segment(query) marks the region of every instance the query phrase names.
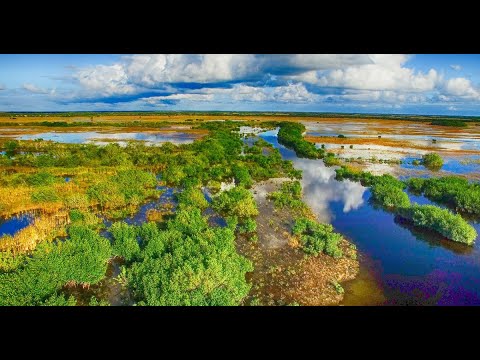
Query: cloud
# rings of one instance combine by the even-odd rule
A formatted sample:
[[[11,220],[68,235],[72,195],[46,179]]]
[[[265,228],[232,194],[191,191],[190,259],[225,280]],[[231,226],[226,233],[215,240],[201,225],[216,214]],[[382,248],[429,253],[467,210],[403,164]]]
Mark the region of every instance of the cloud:
[[[412,69],[403,66],[410,57],[407,55],[382,55],[378,54],[369,56],[373,63],[368,64],[349,66],[342,69],[331,70],[326,73],[317,71],[307,72],[293,78],[297,80],[323,87],[335,87],[349,89],[379,91],[379,90],[402,91],[409,91],[420,92],[433,90],[437,84],[441,81],[441,77],[435,69],[431,69],[426,73],[416,72]]]
[[[460,71],[462,68],[462,66],[457,64],[453,64],[449,66],[451,67],[449,68],[451,68],[456,71]]]
[[[394,109],[435,104],[446,112],[448,102],[462,109],[459,103],[475,105],[480,99],[480,89],[468,79],[460,77],[451,78],[433,67],[420,71],[414,68],[411,55],[393,54],[292,54],[263,55],[241,54],[145,54],[118,57],[113,63],[83,67],[75,66],[68,68],[71,74],[68,81],[62,79],[64,87],[59,87],[58,91],[41,88],[30,83],[23,84],[23,89],[35,94],[44,94],[46,99],[66,107],[89,104],[110,109],[116,106],[145,108],[149,109],[153,106],[169,106],[180,109],[215,108],[247,109],[280,108],[288,109],[290,105],[298,109],[308,109],[321,111],[337,107],[354,111],[363,108]],[[461,69],[460,65],[451,65],[452,69]]]
[[[448,110],[453,111],[459,110],[454,106],[450,106],[449,105]]]
[[[136,91],[135,86],[128,83],[128,79],[124,67],[120,64],[115,64],[113,65],[98,65],[78,70],[74,75],[74,77],[80,84],[83,87],[87,90],[96,94],[101,94],[106,96],[114,94],[130,94]]]
[[[458,77],[456,78],[452,78],[446,81],[443,89],[445,94],[465,99],[478,100],[480,99],[480,93],[478,89],[474,88],[470,80],[462,77]]]
[[[298,83],[296,84],[289,84],[285,86],[271,87],[257,87],[241,84],[237,84],[230,88],[203,88],[190,93],[164,95],[142,98],[141,100],[149,104],[162,103],[174,101],[175,103],[179,101],[189,101],[212,102],[214,101],[223,103],[242,102],[263,102],[286,103],[306,103],[315,101],[316,95],[309,92],[303,84]]]
[[[39,94],[47,94],[51,92],[51,91],[36,86],[36,85],[30,83],[26,83],[21,87],[26,90],[32,93]]]
[[[5,90],[6,89],[5,85],[4,85],[0,83],[0,90]]]
[[[232,82],[250,79],[260,79],[277,75],[291,74],[311,70],[337,69],[347,66],[372,63],[372,59],[366,55],[330,54],[313,55],[309,54],[285,55],[221,54],[165,54],[149,55],[138,55],[124,56],[121,61],[112,65],[100,65],[79,69],[75,72],[73,77],[87,90],[94,91],[108,95],[130,93],[137,91],[144,87],[155,88],[166,84],[193,83],[207,84],[222,82]]]

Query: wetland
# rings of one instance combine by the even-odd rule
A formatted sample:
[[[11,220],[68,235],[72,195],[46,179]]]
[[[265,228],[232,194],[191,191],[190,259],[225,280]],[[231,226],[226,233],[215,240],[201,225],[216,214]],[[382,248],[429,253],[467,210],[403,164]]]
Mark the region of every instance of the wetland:
[[[118,116],[100,114],[90,126],[84,118],[54,117],[22,117],[22,125],[13,125],[10,118],[0,119],[0,305],[334,305],[479,305],[480,299],[479,203],[480,127],[472,123],[457,127],[397,119],[323,118],[224,115]],[[441,156],[442,166],[433,169],[421,159],[432,152]],[[436,222],[435,214],[440,210],[452,217],[452,229]],[[417,221],[415,210],[426,216],[427,208],[414,206],[432,206],[430,223]]]

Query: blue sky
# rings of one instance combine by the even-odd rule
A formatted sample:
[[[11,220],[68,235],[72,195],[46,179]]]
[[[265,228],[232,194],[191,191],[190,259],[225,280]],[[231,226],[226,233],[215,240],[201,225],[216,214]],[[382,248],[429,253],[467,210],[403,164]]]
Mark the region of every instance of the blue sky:
[[[13,55],[0,55],[0,111],[59,111],[198,110],[356,112],[466,115],[480,115],[480,55],[442,54],[400,55],[359,54],[253,55],[245,54],[223,55],[208,54],[138,55],[73,55]]]

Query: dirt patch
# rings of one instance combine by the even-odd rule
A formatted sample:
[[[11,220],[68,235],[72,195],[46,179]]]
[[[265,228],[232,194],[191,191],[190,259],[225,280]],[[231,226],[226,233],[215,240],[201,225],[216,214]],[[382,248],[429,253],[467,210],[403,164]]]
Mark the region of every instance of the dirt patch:
[[[255,270],[247,275],[248,280],[252,283],[252,289],[246,302],[247,304],[268,305],[287,305],[291,304],[310,305],[336,305],[342,301],[344,295],[337,291],[333,283],[346,281],[355,278],[359,270],[358,261],[351,257],[355,252],[348,241],[344,240],[340,245],[345,255],[339,259],[335,259],[327,255],[321,254],[316,257],[308,257],[299,247],[295,240],[290,234],[295,216],[290,209],[275,209],[273,203],[267,199],[267,194],[278,189],[279,185],[289,179],[279,178],[258,183],[251,189],[259,209],[257,220],[258,243],[252,243],[246,237],[240,236],[237,242],[237,250],[253,262]]]

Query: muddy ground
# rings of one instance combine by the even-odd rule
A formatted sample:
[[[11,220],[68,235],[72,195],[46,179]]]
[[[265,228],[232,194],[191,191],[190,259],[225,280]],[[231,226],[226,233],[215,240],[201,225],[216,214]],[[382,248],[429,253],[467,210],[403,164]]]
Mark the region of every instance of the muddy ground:
[[[336,290],[332,282],[336,281],[341,282],[353,279],[358,274],[359,268],[358,261],[349,256],[355,252],[346,240],[340,245],[345,255],[338,260],[323,254],[316,257],[306,256],[290,233],[293,224],[294,214],[288,209],[277,210],[271,201],[267,199],[267,194],[278,189],[279,185],[289,179],[271,179],[257,184],[252,188],[259,210],[257,221],[258,242],[254,243],[241,236],[237,242],[237,250],[242,254],[252,260],[255,270],[247,275],[248,280],[254,285],[245,304],[270,305],[336,305],[342,301],[343,295]]]

